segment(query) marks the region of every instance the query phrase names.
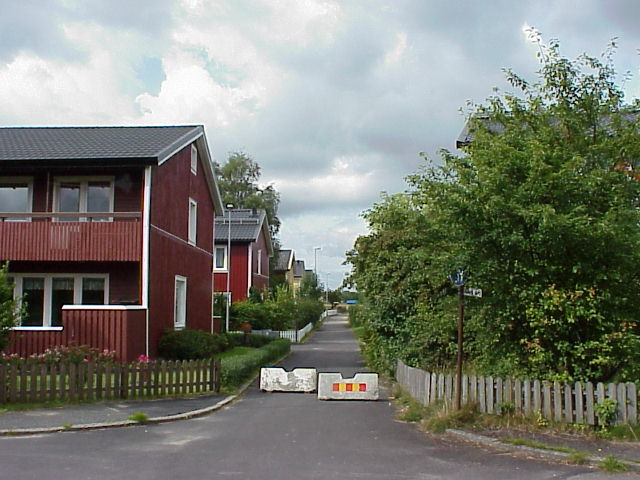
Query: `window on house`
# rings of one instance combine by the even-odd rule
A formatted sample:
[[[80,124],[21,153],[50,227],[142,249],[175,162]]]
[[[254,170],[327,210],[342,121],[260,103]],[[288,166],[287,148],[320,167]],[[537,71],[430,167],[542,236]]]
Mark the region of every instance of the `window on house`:
[[[186,320],[187,278],[177,275],[175,277],[175,286],[174,309],[174,327],[177,329],[185,328],[186,324]]]
[[[70,277],[56,278],[52,278],[51,295],[51,326],[62,326],[62,309],[63,305],[70,305],[74,304],[74,278]]]
[[[190,244],[196,244],[197,230],[197,203],[194,199],[189,199],[189,211],[188,240]]]
[[[14,290],[15,297],[19,298],[23,296],[26,303],[26,311],[19,326],[28,327],[54,327],[62,325],[62,306],[67,305],[87,304],[94,305],[104,305],[107,301],[107,294],[108,276],[103,274],[98,275],[74,274],[14,274],[12,278],[15,285]]]
[[[215,246],[215,259],[214,270],[227,270],[227,248],[223,246]]]
[[[0,212],[22,213],[31,212],[32,208],[32,180],[29,178],[6,178],[0,180]],[[2,214],[0,213],[0,220],[4,219],[8,221],[28,221],[31,219],[24,217],[2,217]]]
[[[261,275],[262,273],[262,251],[260,248],[258,251],[257,261],[258,261],[257,267],[257,271],[258,275]]]
[[[191,171],[193,174],[197,174],[198,153],[195,145],[191,145]]]
[[[82,278],[81,305],[100,305],[105,303],[105,278]]]
[[[24,300],[26,303],[26,310],[21,323],[22,326],[43,326],[45,287],[44,289],[45,279],[40,277],[29,277],[22,280],[22,293],[24,296]]]
[[[71,213],[96,212],[113,212],[113,178],[76,178],[69,177],[55,179],[55,204],[57,212]],[[112,218],[104,216],[93,217],[73,216],[58,217],[58,221],[108,221]]]

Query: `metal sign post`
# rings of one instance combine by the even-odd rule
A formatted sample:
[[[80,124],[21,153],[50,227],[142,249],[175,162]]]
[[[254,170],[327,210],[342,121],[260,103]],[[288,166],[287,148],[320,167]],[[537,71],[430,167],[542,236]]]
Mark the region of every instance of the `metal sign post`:
[[[462,383],[462,369],[463,347],[464,306],[464,294],[465,292],[464,285],[466,281],[465,273],[464,269],[458,269],[454,275],[450,275],[449,278],[453,285],[458,287],[459,305],[458,334],[457,357],[457,364],[456,369],[457,373],[456,384],[455,409],[460,411],[461,405]]]

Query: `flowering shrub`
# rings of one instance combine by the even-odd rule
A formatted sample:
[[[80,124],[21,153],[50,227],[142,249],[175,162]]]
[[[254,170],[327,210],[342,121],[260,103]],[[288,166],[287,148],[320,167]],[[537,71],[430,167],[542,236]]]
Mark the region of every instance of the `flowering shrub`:
[[[84,345],[77,345],[73,344],[68,346],[57,346],[46,349],[42,354],[33,354],[26,358],[22,358],[16,354],[10,354],[0,353],[0,364],[18,364],[26,361],[33,364],[43,364],[73,363],[77,364],[90,362],[95,363],[111,363],[115,362],[116,351],[105,350],[101,350]]]
[[[143,354],[139,355],[136,361],[139,363],[151,363],[152,361],[147,355]]]

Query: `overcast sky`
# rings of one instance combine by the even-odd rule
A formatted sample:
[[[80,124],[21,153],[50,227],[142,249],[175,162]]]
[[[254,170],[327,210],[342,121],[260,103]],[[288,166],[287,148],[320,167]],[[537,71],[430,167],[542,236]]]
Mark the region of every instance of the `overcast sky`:
[[[281,194],[281,243],[314,268],[314,246],[323,248],[317,253],[319,277],[335,289],[348,269],[340,264],[357,236],[367,231],[359,214],[380,199],[380,191],[397,192],[405,189],[404,177],[421,166],[420,151],[434,157],[440,148],[452,149],[464,123],[463,109],[469,100],[481,104],[498,87],[505,90],[503,67],[529,77],[537,70],[536,47],[528,42],[522,28],[528,24],[539,30],[545,39],[559,38],[563,55],[574,57],[584,52],[599,56],[613,37],[618,37],[619,47],[615,62],[619,72],[635,75],[624,85],[629,99],[640,95],[640,0],[461,1],[423,0],[0,0],[0,126],[204,124],[214,159],[223,164],[231,151],[244,151],[261,165],[263,183],[272,183]]]

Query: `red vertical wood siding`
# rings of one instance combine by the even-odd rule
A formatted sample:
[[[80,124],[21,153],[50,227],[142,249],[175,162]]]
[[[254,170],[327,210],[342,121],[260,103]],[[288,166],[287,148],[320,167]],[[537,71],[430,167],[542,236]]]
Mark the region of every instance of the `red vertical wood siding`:
[[[145,327],[146,313],[145,309],[125,310],[63,310],[62,325],[62,331],[37,330],[29,331],[20,330],[11,332],[11,344],[5,351],[9,353],[16,353],[22,356],[41,353],[48,348],[60,345],[85,345],[102,350],[116,351],[116,356],[119,361],[132,361],[145,352]]]
[[[242,243],[237,243],[231,245],[231,254],[230,258],[231,276],[230,287],[232,294],[232,302],[242,301],[247,298],[248,286],[248,255],[250,244]],[[228,275],[224,272],[214,273],[214,292],[226,292],[227,287],[226,283]]]
[[[253,251],[252,258],[252,286],[257,289],[260,290],[268,289],[269,285],[269,254],[264,232],[262,229],[256,242],[252,243],[251,247]],[[262,250],[261,267],[261,275],[258,274],[258,251]]]
[[[214,207],[202,167],[195,176],[191,171],[191,146],[189,145],[163,164],[153,170],[151,202],[150,257],[150,299],[149,304],[150,326],[150,353],[156,355],[158,341],[164,328],[174,328],[174,317],[175,275],[187,278],[187,327],[209,331],[211,327],[212,298],[211,281],[213,256]],[[189,197],[197,201],[197,248],[188,243]]]
[[[0,222],[0,260],[45,261],[135,261],[141,258],[141,222],[133,221],[115,222]]]

